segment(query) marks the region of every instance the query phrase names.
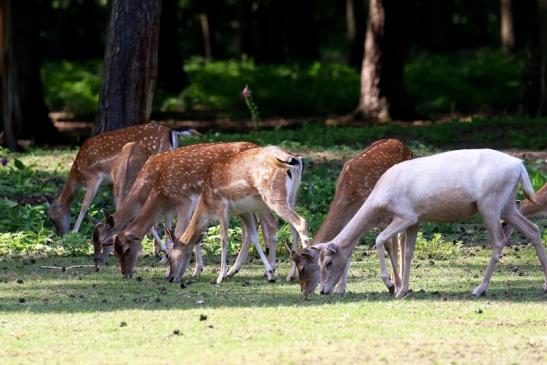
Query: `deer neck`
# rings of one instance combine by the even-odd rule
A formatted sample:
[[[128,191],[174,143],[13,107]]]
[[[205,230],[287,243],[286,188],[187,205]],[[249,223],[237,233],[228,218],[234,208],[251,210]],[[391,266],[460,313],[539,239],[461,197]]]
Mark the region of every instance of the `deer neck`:
[[[332,240],[335,236],[341,232],[344,227],[351,219],[358,210],[361,205],[360,202],[356,203],[354,202],[346,203],[344,198],[336,197],[331,205],[325,219],[317,232],[314,236],[312,243],[315,244]]]
[[[338,245],[342,251],[351,252],[359,240],[366,232],[377,224],[379,217],[378,212],[371,200],[367,199],[365,202],[349,222],[345,226],[342,230],[332,241]]]

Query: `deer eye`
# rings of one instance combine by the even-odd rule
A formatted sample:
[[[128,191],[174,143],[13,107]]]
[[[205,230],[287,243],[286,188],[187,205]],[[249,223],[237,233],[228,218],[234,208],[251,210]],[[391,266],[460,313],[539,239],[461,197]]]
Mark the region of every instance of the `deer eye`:
[[[327,269],[328,268],[332,265],[332,261],[328,261],[326,264]]]

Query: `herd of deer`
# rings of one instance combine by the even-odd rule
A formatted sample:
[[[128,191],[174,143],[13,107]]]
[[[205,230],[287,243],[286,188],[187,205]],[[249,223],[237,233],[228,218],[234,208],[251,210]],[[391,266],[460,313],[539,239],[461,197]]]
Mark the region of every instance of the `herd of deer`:
[[[295,212],[295,201],[304,168],[302,156],[275,146],[261,147],[249,142],[206,143],[177,148],[176,132],[154,122],[98,135],[87,140],[79,150],[66,181],[51,205],[49,215],[59,235],[69,231],[71,203],[79,187],[85,186],[86,192],[73,232],[77,232],[100,185],[104,182],[112,183],[116,212],[112,215],[105,214],[104,222],[94,220],[95,227],[92,238],[95,264],[100,265],[111,252],[118,258],[122,275],[131,279],[141,248],[141,240],[149,231],[155,239],[155,254],[163,253],[163,260],[167,267],[166,279],[179,283],[195,250],[195,276],[203,270],[200,242],[209,225],[219,221],[221,229],[221,266],[217,283],[238,272],[245,261],[251,242],[259,254],[269,281],[275,281],[277,215],[291,226],[292,247],[286,246],[294,263],[286,280],[294,280],[298,271],[302,294],[309,295],[319,284],[321,294],[344,293],[352,251],[363,234],[372,227],[383,226],[383,231],[377,236],[375,246],[379,256],[381,277],[389,291],[400,299],[409,293],[409,275],[419,224],[423,222],[453,222],[480,214],[492,240],[493,251],[482,282],[472,293],[478,297],[485,291],[513,227],[521,231],[534,246],[545,277],[544,290],[547,291],[547,259],[538,227],[525,218],[547,213],[547,183],[538,193],[534,192],[527,172],[521,160],[490,149],[458,150],[415,159],[410,150],[399,141],[392,139],[376,141],[356,157],[345,163],[338,179],[334,198],[324,222],[312,241],[306,221]],[[227,267],[228,222],[234,215],[240,218],[243,230],[241,250],[233,266]],[[514,200],[519,182],[527,199],[520,204]],[[162,243],[155,226],[163,221],[165,225],[166,240]],[[386,268],[384,247],[393,266],[391,278]],[[267,253],[260,246],[257,230],[260,225]],[[172,221],[176,214],[176,226],[172,232]]]

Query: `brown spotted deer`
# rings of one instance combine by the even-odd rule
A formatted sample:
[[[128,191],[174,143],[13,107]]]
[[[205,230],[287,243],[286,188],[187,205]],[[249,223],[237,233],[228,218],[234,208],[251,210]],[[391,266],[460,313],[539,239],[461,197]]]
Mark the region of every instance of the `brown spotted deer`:
[[[112,189],[115,206],[119,208],[129,193],[131,188],[139,173],[152,153],[145,145],[140,142],[129,142],[123,147],[121,152],[117,156],[113,164],[112,171]],[[162,243],[155,229],[153,227],[150,232],[154,238],[154,254],[159,255]],[[106,257],[104,255],[95,260],[96,265],[103,264]],[[89,218],[94,225],[100,224],[100,221],[92,217]]]
[[[206,144],[195,144],[164,152],[151,156],[140,170],[124,200],[117,208],[113,215],[105,215],[105,222],[96,223],[92,235],[92,243],[94,247],[94,252],[93,257],[96,264],[102,263],[109,254],[113,247],[102,249],[103,244],[108,247],[107,243],[113,244],[113,237],[130,223],[139,212],[146,201],[157,182],[161,174],[172,160],[177,160],[185,154],[200,148],[213,145],[208,143]],[[119,159],[120,166],[123,165],[123,159]],[[168,224],[171,220],[170,217],[167,217]]]
[[[533,243],[544,275],[543,290],[547,292],[547,259],[538,227],[523,216],[515,204],[515,196],[519,183],[530,202],[535,202],[535,194],[528,174],[521,160],[500,152],[488,149],[473,149],[452,151],[402,162],[392,167],[382,175],[367,199],[358,211],[339,234],[330,241],[315,245],[320,250],[319,263],[321,274],[320,294],[330,294],[343,273],[358,238],[380,221],[390,223],[376,238],[376,246],[380,263],[381,278],[389,289],[394,285],[388,275],[385,262],[384,243],[395,234],[406,231],[402,284],[396,295],[397,299],[404,297],[409,292],[409,275],[419,224],[423,222],[454,222],[480,214],[492,240],[493,251],[482,281],[473,291],[474,296],[481,296],[487,288],[497,263],[501,257],[503,248],[508,241],[500,220],[518,229]]]
[[[85,141],[78,153],[63,187],[60,190],[52,202],[48,214],[55,226],[58,235],[68,232],[70,224],[70,205],[80,187],[84,186],[86,191],[79,215],[73,228],[73,232],[77,232],[92,201],[100,185],[104,182],[110,183],[112,181],[111,174],[113,163],[125,144],[129,142],[141,141],[152,153],[158,153],[172,148],[171,141],[171,129],[155,122],[129,127],[97,135]]]
[[[168,254],[169,265],[167,276],[168,280],[179,282],[188,264],[193,247],[198,241],[203,231],[214,221],[219,221],[221,226],[221,267],[217,282],[221,283],[227,274],[227,238],[229,218],[233,216],[239,216],[243,222],[251,241],[256,248],[267,270],[268,276],[274,273],[259,245],[254,214],[270,209],[290,225],[298,234],[303,243],[307,245],[310,239],[306,221],[295,212],[294,205],[297,190],[300,183],[303,166],[301,157],[278,147],[272,146],[263,148],[257,148],[244,151],[226,161],[214,164],[210,169],[203,184],[203,189],[190,223],[182,235],[176,239]],[[298,240],[293,240],[293,248],[298,249]],[[295,276],[294,264],[289,277]]]
[[[117,233],[114,239],[114,251],[119,260],[122,274],[128,278],[132,276],[138,255],[140,254],[142,238],[155,223],[176,211],[177,215],[177,224],[175,230],[176,235],[182,233],[188,224],[202,188],[203,180],[209,167],[214,163],[225,159],[251,148],[257,148],[255,144],[244,142],[234,142],[209,145],[183,153],[172,155],[165,163],[141,210],[125,228]],[[199,246],[196,245],[196,268],[193,275],[198,275],[203,267]],[[263,225],[263,231],[267,232],[265,236],[274,236],[277,226],[272,226],[273,234]],[[109,242],[103,244],[108,247]],[[267,218],[265,222],[271,222]],[[267,242],[268,247],[272,246]]]
[[[525,217],[543,216],[547,215],[547,182],[540,190],[536,192],[536,199],[537,203],[534,203],[527,199],[521,202],[520,203],[520,211]]]
[[[536,199],[537,203],[532,202],[528,199],[521,201],[517,201],[517,206],[522,214],[526,217],[534,217],[538,216],[543,217],[547,216],[547,182],[540,190],[536,192]],[[509,238],[513,231],[513,227],[512,227],[504,222],[504,232],[507,238]]]
[[[368,197],[377,181],[384,172],[392,166],[403,161],[413,158],[412,152],[398,140],[392,139],[387,139],[374,142],[357,156],[345,162],[338,178],[334,197],[325,220],[313,238],[312,245],[298,252],[290,250],[291,257],[296,264],[302,293],[306,295],[313,293],[320,280],[320,272],[318,262],[319,251],[314,249],[313,243],[328,242],[335,237],[351,219]],[[397,289],[401,284],[399,273],[397,240],[394,238],[385,245],[391,260],[395,285]],[[350,261],[335,289],[336,293],[343,294],[345,289]],[[401,238],[401,245],[404,245],[404,237]]]

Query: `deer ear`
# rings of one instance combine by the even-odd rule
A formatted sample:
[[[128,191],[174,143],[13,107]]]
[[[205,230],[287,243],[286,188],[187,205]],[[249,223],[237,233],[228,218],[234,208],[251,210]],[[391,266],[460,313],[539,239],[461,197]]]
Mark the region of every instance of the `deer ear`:
[[[165,233],[168,237],[173,243],[176,242],[176,238],[174,232],[168,228],[167,227],[164,222],[163,225],[163,226]]]
[[[296,250],[295,252],[288,244],[286,240],[284,243],[284,244],[291,257],[296,254]]]
[[[114,227],[115,225],[114,219],[112,215],[110,215],[104,211],[103,210],[103,214],[105,214],[105,223],[111,227]]]
[[[101,223],[101,221],[91,216],[89,216],[89,219],[91,223],[95,226]]]
[[[307,247],[309,248],[304,249],[300,254],[307,257],[312,258],[316,257],[317,255],[318,250],[311,247]]]
[[[325,248],[333,253],[337,253],[338,251],[338,247],[337,245],[333,243],[329,243]]]

